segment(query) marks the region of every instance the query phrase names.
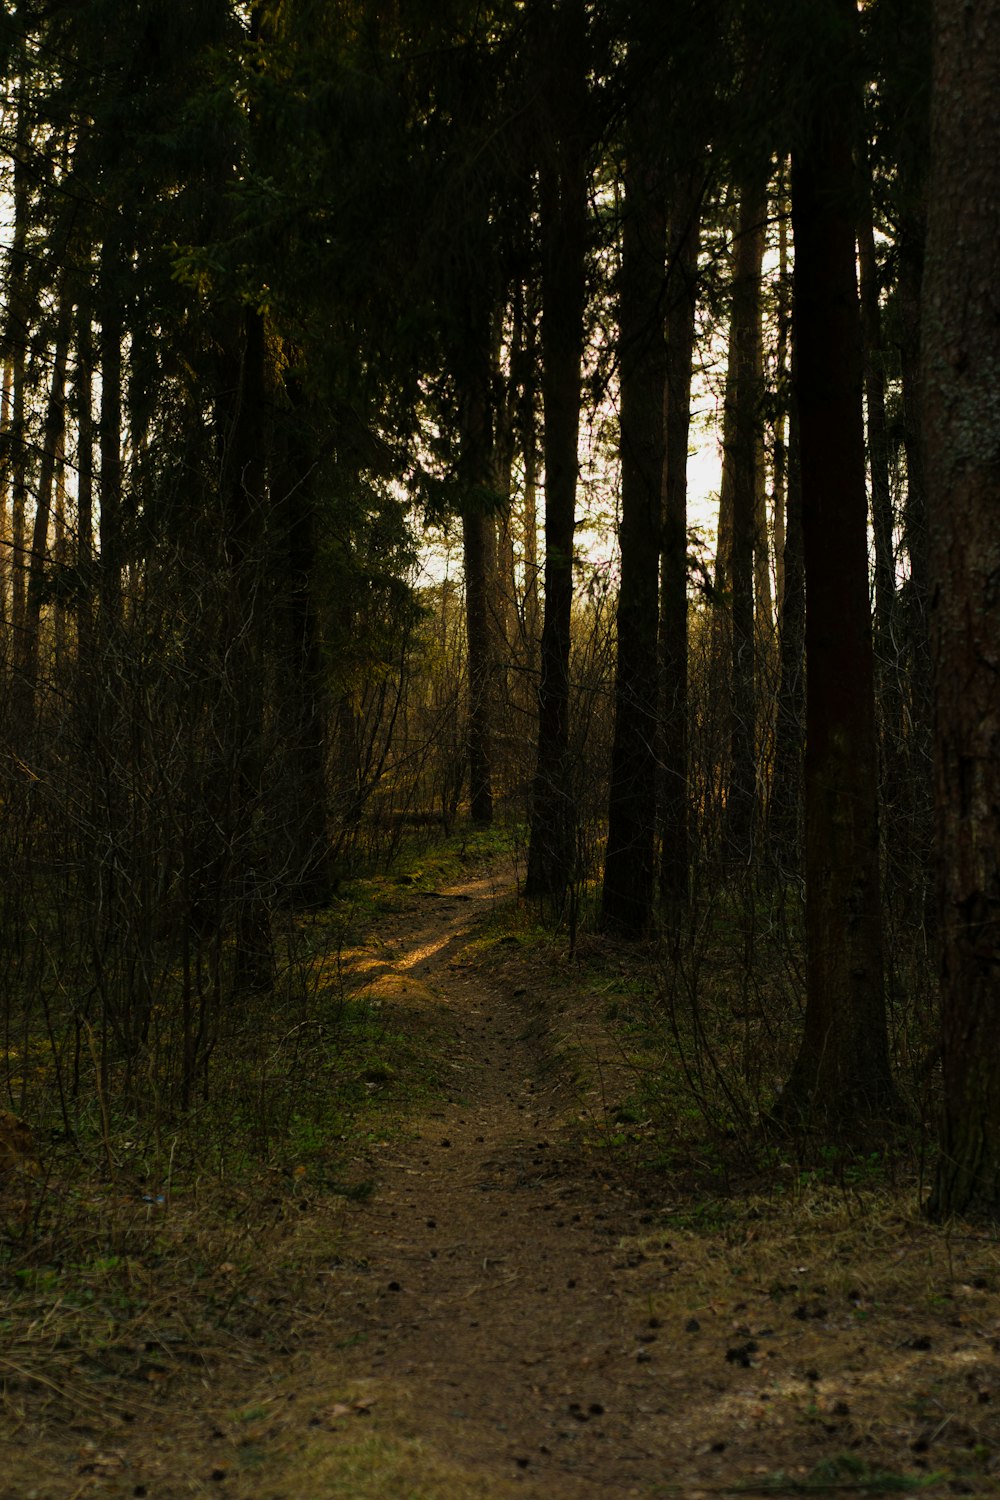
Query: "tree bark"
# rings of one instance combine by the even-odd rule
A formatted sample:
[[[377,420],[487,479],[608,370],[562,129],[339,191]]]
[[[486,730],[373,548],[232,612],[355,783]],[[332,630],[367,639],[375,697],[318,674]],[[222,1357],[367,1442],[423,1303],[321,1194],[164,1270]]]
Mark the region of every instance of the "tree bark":
[[[792,160],[792,204],[795,253],[794,324],[797,393],[801,433],[807,665],[805,805],[807,988],[804,1032],[797,1061],[776,1113],[788,1123],[814,1122],[830,1134],[859,1134],[897,1110],[889,1064],[884,994],[878,855],[877,784],[873,659],[868,583],[867,513],[860,316],[855,267],[855,181],[853,153],[860,102],[851,79],[857,18],[854,0],[827,0],[843,29],[842,81],[829,85],[817,100],[808,132]],[[827,62],[817,58],[817,78]]]
[[[929,1208],[935,1218],[960,1215],[1000,1222],[1000,826],[1000,531],[997,526],[997,497],[1000,492],[1000,403],[997,390],[998,317],[996,295],[1000,238],[1000,141],[995,104],[1000,90],[1000,0],[987,0],[972,9],[961,0],[936,0],[928,241],[923,297],[923,408],[928,489],[934,679],[934,755],[944,1078],[940,1157]]]

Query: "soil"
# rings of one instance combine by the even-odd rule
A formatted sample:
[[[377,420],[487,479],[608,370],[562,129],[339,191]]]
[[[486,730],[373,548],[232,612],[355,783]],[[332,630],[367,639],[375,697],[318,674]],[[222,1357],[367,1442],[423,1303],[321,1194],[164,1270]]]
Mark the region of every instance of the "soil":
[[[268,1348],[243,1347],[188,1365],[173,1363],[139,1393],[109,1381],[106,1400],[73,1405],[54,1392],[48,1408],[8,1399],[3,1500],[82,1500],[82,1496],[226,1496],[249,1500],[524,1498],[528,1500],[605,1500],[672,1493],[693,1497],[721,1489],[879,1493],[889,1470],[898,1487],[926,1484],[928,1493],[998,1493],[997,1241],[957,1236],[944,1257],[930,1227],[897,1217],[860,1227],[849,1205],[827,1209],[819,1246],[806,1229],[740,1219],[738,1234],[673,1227],[661,1192],[586,1143],[586,1118],[608,1078],[581,1083],[545,1020],[548,977],[512,944],[470,950],[470,937],[503,894],[488,877],[432,894],[408,892],[352,972],[399,1025],[434,1039],[440,1076],[452,1082],[404,1131],[358,1148],[355,1170],[376,1183],[368,1198],[305,1201],[296,1228],[309,1270],[277,1315],[271,1307]],[[572,998],[572,975],[562,974],[560,996]],[[861,1265],[858,1233],[873,1260]]]

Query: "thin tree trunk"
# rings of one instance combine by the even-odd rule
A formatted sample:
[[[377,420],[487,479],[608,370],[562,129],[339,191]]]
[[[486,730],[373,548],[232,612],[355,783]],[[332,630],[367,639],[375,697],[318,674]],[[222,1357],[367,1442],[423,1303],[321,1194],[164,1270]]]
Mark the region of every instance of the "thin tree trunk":
[[[574,543],[583,342],[587,232],[587,181],[584,143],[586,62],[584,55],[586,12],[582,0],[569,0],[554,14],[545,39],[550,87],[546,91],[550,114],[539,170],[542,249],[542,399],[544,422],[545,508],[545,598],[542,636],[537,762],[533,790],[526,889],[529,896],[549,896],[562,900],[573,877],[575,865],[575,819],[569,760],[569,677]]]
[[[664,386],[664,417],[663,522],[661,567],[660,634],[662,685],[660,750],[662,762],[660,818],[661,838],[660,885],[662,902],[668,910],[679,911],[688,900],[690,853],[688,744],[687,469],[695,325],[703,168],[699,167],[674,184],[676,195],[670,211],[668,245],[666,375]]]
[[[630,123],[625,189],[620,297],[620,444],[622,475],[620,540],[621,568],[617,616],[615,713],[610,782],[608,833],[602,899],[602,924],[623,936],[635,938],[647,931],[653,908],[658,662],[658,586],[664,447],[663,396],[666,378],[663,295],[667,229],[660,143],[652,126],[650,106],[643,100]]]
[[[732,426],[731,683],[730,770],[727,803],[727,834],[733,857],[742,864],[749,860],[753,846],[756,805],[756,691],[754,609],[754,557],[758,515],[759,428],[762,360],[761,335],[761,279],[767,204],[764,176],[763,172],[743,183],[734,258],[733,303],[731,327],[731,365],[735,363]]]

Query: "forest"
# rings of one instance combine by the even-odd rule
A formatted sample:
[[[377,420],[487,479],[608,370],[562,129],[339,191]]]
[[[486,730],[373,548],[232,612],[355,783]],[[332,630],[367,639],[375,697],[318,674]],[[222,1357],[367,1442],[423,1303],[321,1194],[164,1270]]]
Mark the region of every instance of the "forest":
[[[601,964],[611,1052],[628,1073],[607,1129],[640,1177],[669,1157],[691,1195],[704,1189],[695,1158],[737,1193],[787,1167],[852,1184],[905,1181],[914,1211],[936,1226],[1000,1222],[1000,808],[997,274],[1000,269],[1000,3],[987,0],[409,0],[14,0],[0,16],[0,1017],[0,1276],[16,1288],[50,1289],[86,1240],[118,1276],[143,1252],[121,1204],[237,1191],[322,1158],[339,1194],[353,1144],[389,1130],[366,1113],[403,1065],[382,1059],[387,1023],[351,965],[434,882],[488,870],[507,901],[505,942],[579,979]]]

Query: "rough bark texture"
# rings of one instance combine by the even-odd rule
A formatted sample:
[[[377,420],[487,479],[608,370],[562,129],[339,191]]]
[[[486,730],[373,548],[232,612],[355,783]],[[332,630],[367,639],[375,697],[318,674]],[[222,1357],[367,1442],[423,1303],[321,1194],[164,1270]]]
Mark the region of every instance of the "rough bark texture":
[[[930,1208],[937,1217],[960,1214],[1000,1220],[1000,698],[1000,528],[997,523],[1000,488],[1000,143],[995,102],[1000,95],[1000,0],[985,0],[973,9],[960,0],[938,0],[935,9],[935,63],[929,229],[924,294],[923,402],[928,495],[935,695],[935,781],[939,884],[944,1079],[941,1153]]]
[[[545,516],[544,613],[542,633],[537,763],[534,781],[526,888],[527,895],[562,898],[571,882],[574,866],[575,828],[569,765],[569,671],[574,542],[587,231],[587,176],[583,141],[585,92],[585,12],[581,0],[573,0],[549,18],[542,37],[547,53],[544,136],[540,149],[540,192],[542,255],[541,383],[544,426]]]
[[[878,851],[873,659],[868,583],[867,506],[862,398],[863,378],[855,251],[853,122],[858,117],[852,88],[832,89],[816,110],[809,135],[793,158],[792,182],[795,259],[794,325],[803,489],[803,528],[806,578],[807,738],[805,763],[807,924],[807,1001],[801,1049],[779,1109],[783,1118],[815,1121],[829,1132],[860,1133],[869,1122],[896,1111],[889,1065],[883,983]],[[856,26],[855,0],[828,0],[842,22],[845,53]]]

